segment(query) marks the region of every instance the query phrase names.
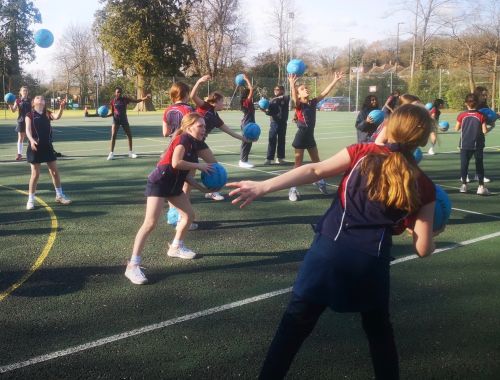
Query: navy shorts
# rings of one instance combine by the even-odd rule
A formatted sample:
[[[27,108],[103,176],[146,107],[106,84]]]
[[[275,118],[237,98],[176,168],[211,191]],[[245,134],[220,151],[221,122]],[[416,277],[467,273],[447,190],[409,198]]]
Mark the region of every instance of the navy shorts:
[[[296,149],[308,149],[316,147],[316,142],[314,138],[314,128],[305,127],[307,128],[298,128],[294,139],[292,145]]]
[[[25,133],[26,131],[26,129],[25,122],[18,122],[16,127],[15,130],[16,132],[21,133]]]
[[[165,198],[173,196],[178,196],[183,192],[182,187],[183,189],[184,179],[180,180],[178,176],[166,174],[162,169],[157,167],[149,174],[145,192],[146,197],[152,196]]]
[[[33,151],[31,148],[31,144],[28,144],[27,151],[27,162],[34,164],[56,161],[57,159],[56,155],[53,148],[52,144],[39,144],[37,147],[37,151]]]

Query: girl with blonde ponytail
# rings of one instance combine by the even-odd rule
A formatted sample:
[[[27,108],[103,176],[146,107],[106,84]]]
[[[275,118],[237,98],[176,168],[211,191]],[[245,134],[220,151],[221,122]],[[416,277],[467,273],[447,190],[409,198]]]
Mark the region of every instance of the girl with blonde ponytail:
[[[418,167],[411,153],[415,148],[426,144],[432,127],[432,120],[427,110],[419,105],[408,104],[397,107],[387,123],[387,144],[356,144],[345,148],[327,160],[298,167],[280,176],[262,182],[244,181],[226,184],[234,189],[229,193],[236,198],[231,202],[245,207],[255,199],[268,193],[313,182],[344,173],[336,198],[315,227],[316,235],[306,255],[293,288],[291,299],[272,342],[260,374],[260,379],[280,379],[284,377],[302,343],[312,330],[323,311],[328,307],[337,312],[359,312],[368,341],[376,379],[399,379],[398,356],[389,315],[389,273],[391,257],[392,235],[403,232],[410,225],[415,251],[421,258],[430,255],[434,249],[432,228],[433,224],[435,200],[435,188],[433,183]]]

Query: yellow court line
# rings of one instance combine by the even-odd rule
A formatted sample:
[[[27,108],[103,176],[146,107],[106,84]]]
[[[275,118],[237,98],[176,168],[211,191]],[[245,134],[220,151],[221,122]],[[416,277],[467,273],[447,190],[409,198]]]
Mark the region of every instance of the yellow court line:
[[[18,281],[13,284],[6,290],[0,294],[0,302],[2,301],[29,279],[30,276],[42,265],[44,261],[47,257],[55,241],[57,233],[58,225],[58,221],[56,216],[52,208],[44,201],[40,197],[35,197],[38,203],[40,203],[47,211],[50,217],[51,221],[51,231],[47,242],[44,248],[41,253],[33,264],[29,269]],[[0,185],[0,187],[15,191],[21,194],[28,195],[27,192],[6,186]]]

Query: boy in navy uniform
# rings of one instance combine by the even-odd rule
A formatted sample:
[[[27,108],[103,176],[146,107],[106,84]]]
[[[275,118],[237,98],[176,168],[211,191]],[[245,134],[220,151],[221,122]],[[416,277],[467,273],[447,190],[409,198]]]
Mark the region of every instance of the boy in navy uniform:
[[[268,146],[266,159],[264,163],[266,165],[271,165],[274,159],[276,153],[276,163],[280,164],[284,163],[285,155],[285,146],[287,125],[289,110],[290,96],[284,94],[285,91],[284,86],[278,85],[280,86],[275,86],[274,91],[275,97],[270,102],[268,110],[263,110],[270,118],[270,125]]]

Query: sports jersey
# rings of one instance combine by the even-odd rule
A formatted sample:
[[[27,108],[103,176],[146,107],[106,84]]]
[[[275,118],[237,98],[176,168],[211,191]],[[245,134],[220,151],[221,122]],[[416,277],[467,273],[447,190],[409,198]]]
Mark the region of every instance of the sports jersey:
[[[355,144],[346,148],[351,159],[351,164],[344,174],[337,193],[337,197],[325,214],[318,225],[318,232],[334,240],[351,247],[350,249],[370,255],[389,259],[389,252],[392,245],[392,233],[400,233],[405,229],[400,227],[408,224],[407,219],[415,218],[415,215],[408,215],[406,211],[386,206],[382,203],[369,200],[366,191],[366,178],[361,172],[361,163],[370,153],[386,155],[392,154],[388,146],[383,146],[375,144]],[[435,188],[433,182],[418,168],[417,186],[422,206],[435,201]],[[411,153],[407,158],[412,159]]]
[[[299,128],[314,128],[316,121],[316,106],[318,102],[317,97],[305,103],[299,101],[295,108],[296,111],[295,116],[295,122]]]
[[[53,120],[51,111],[47,111],[41,114],[36,111],[37,110],[33,110],[26,115],[31,121],[31,132],[32,136],[37,142],[39,146],[44,145],[48,145],[53,142],[52,133],[51,120]]]
[[[439,109],[434,106],[433,106],[429,112],[431,116],[437,122],[439,122],[439,119],[441,112]]]
[[[110,104],[113,110],[113,120],[118,123],[121,124],[128,124],[128,120],[126,110],[127,112],[127,105],[131,102],[130,98],[121,96],[120,97],[116,97],[111,100]]]
[[[163,120],[167,125],[169,133],[170,135],[180,128],[181,123],[182,119],[185,115],[194,111],[193,107],[190,105],[185,103],[179,102],[180,103],[175,103],[171,105],[166,108],[163,114]]]
[[[196,108],[196,112],[203,116],[205,122],[206,136],[215,128],[220,128],[224,123],[215,110],[214,106],[209,103],[204,102],[202,106]]]
[[[483,114],[476,110],[471,110],[460,113],[457,118],[457,122],[461,124],[459,148],[467,150],[483,149],[485,145],[485,138],[484,134],[482,130],[482,124],[486,122],[486,118]]]
[[[244,126],[248,124],[249,123],[255,123],[255,108],[252,99],[245,98],[242,103],[241,107],[243,111],[243,117],[241,121],[241,125]]]
[[[265,113],[270,116],[272,121],[281,124],[286,124],[288,119],[289,111],[289,107],[290,97],[287,95],[282,95],[271,99],[268,111]]]
[[[16,99],[16,103],[18,108],[18,115],[17,122],[20,123],[24,124],[25,122],[25,118],[32,108],[31,99],[27,98],[18,99],[20,98]]]

